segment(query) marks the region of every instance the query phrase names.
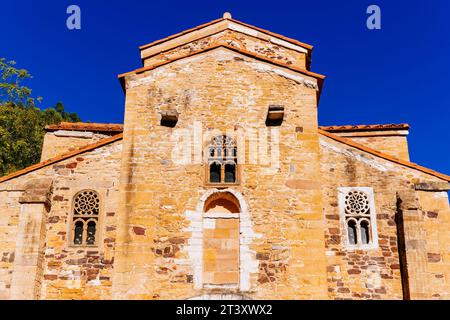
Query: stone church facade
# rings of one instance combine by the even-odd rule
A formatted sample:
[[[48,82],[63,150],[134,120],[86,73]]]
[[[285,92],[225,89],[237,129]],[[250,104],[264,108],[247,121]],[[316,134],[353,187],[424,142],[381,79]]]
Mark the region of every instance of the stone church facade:
[[[144,67],[118,76],[126,97],[124,124],[66,123],[48,126],[40,163],[0,178],[0,299],[425,299],[450,299],[450,241],[449,176],[410,162],[407,143],[408,125],[365,125],[322,127],[318,123],[318,105],[325,76],[310,71],[312,46],[236,20],[226,14],[221,18],[139,48]]]

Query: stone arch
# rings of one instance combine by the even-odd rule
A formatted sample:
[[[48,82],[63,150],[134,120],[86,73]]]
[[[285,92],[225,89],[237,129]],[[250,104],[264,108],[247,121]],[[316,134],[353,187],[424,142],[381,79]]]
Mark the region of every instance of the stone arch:
[[[211,196],[215,195],[215,196],[229,193],[230,194],[236,199],[239,205],[241,214],[242,213],[248,213],[248,207],[244,199],[243,195],[239,192],[235,190],[230,188],[224,189],[218,189],[214,188],[209,190],[202,195],[196,208],[197,213],[198,212],[203,212],[203,211],[205,207],[205,203]]]
[[[185,214],[191,224],[185,230],[191,233],[191,238],[186,249],[192,263],[194,275],[194,288],[198,290],[205,289],[203,275],[203,252],[204,222],[205,208],[210,208],[214,203],[215,199],[225,198],[231,201],[235,206],[239,208],[239,213],[234,212],[234,208],[227,213],[239,218],[239,281],[238,292],[244,292],[250,290],[251,285],[250,282],[251,274],[258,274],[258,262],[255,251],[251,250],[249,246],[253,240],[262,236],[253,232],[252,222],[247,204],[242,194],[231,188],[225,189],[211,189],[205,192],[200,198],[194,211],[186,211]]]
[[[240,211],[240,204],[238,199],[234,195],[229,192],[217,192],[209,196],[205,201],[204,205],[203,212],[207,213],[210,212],[218,212],[239,213]]]

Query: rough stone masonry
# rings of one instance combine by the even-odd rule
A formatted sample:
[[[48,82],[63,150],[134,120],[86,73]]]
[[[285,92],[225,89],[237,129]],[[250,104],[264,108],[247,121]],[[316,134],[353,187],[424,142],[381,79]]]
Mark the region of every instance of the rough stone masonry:
[[[0,299],[450,299],[450,213],[448,195],[450,177],[410,162],[407,143],[408,124],[319,127],[318,106],[325,76],[310,71],[312,46],[239,21],[227,14],[222,18],[140,47],[144,67],[118,76],[125,94],[124,124],[63,123],[47,127],[41,163],[0,178]],[[181,142],[173,137],[180,132],[194,132],[197,126],[209,139],[188,136],[188,149],[178,148]],[[201,150],[200,161],[180,163],[173,160],[177,152],[196,160],[194,150]],[[275,162],[265,161],[261,154],[274,155]]]

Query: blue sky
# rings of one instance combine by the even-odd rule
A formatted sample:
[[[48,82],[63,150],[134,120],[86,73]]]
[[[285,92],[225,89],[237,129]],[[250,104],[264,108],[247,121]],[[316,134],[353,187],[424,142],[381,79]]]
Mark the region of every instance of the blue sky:
[[[46,1],[2,0],[0,15],[0,56],[17,61],[17,65],[30,71],[34,77],[28,84],[35,94],[44,97],[42,107],[54,105],[58,101],[62,101],[68,111],[76,111],[84,121],[121,123],[123,119],[124,97],[116,75],[141,66],[138,46],[218,18],[226,11],[231,11],[233,18],[315,45],[311,70],[327,75],[319,109],[320,125],[390,123],[408,123],[412,126],[409,142],[412,161],[445,173],[450,174],[449,122],[450,110],[450,25],[448,18],[450,2],[445,0],[415,1],[398,0],[384,1],[347,0],[343,1],[284,1],[204,0],[178,1],[98,0]],[[382,30],[371,31],[366,28],[366,8],[373,3],[381,7],[382,13]],[[71,3],[81,7],[81,30],[70,31],[66,27],[66,9]]]

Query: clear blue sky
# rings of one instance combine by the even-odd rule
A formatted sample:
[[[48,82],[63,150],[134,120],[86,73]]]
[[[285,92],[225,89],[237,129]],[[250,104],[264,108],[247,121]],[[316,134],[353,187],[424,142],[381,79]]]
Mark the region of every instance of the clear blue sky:
[[[2,0],[0,7],[0,56],[17,61],[19,66],[30,71],[34,77],[28,84],[36,95],[44,97],[43,108],[61,100],[69,111],[76,111],[84,121],[121,123],[123,119],[124,97],[116,75],[140,67],[138,46],[220,17],[224,11],[230,11],[234,18],[314,45],[312,70],[327,75],[319,109],[320,125],[390,123],[409,123],[412,128],[409,138],[411,160],[450,175],[449,121],[450,111],[450,2],[446,0],[412,1],[401,0],[379,1],[350,0],[340,1],[302,1],[192,0],[188,1],[98,0],[46,1]],[[371,4],[380,5],[382,12],[382,30],[372,32],[366,28],[366,8]],[[82,13],[82,30],[70,31],[66,28],[66,8],[71,4],[79,5]]]

